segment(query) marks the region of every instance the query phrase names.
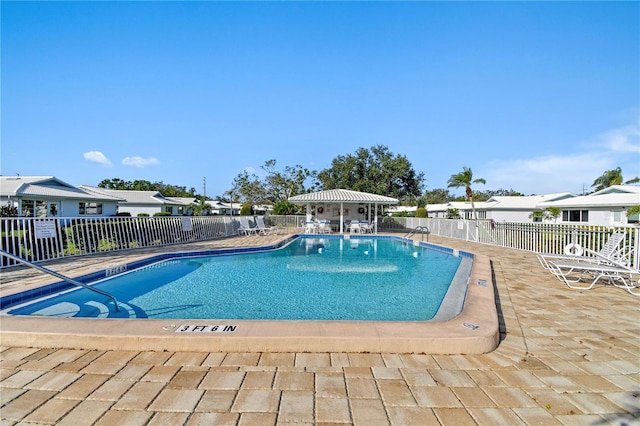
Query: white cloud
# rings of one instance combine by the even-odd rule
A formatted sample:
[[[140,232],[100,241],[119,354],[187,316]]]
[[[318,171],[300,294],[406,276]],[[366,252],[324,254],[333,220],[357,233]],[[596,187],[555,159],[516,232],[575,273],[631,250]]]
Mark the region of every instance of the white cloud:
[[[83,156],[86,160],[100,164],[105,165],[103,166],[111,167],[112,165],[111,161],[101,152],[99,151],[88,151],[83,154]]]
[[[160,162],[154,157],[145,158],[137,156],[133,157],[126,157],[122,160],[122,164],[128,166],[132,166],[140,168],[145,167],[151,165],[156,165]]]
[[[606,171],[621,167],[625,179],[635,177],[638,172],[638,154],[640,150],[638,139],[640,132],[637,124],[612,130],[596,136],[589,147],[577,148],[575,153],[555,155],[548,155],[522,159],[493,161],[475,170],[474,174],[487,180],[487,188],[496,189],[513,189],[526,195],[562,192],[571,192],[579,194],[584,191],[589,192],[593,190],[592,182]],[[479,187],[474,189],[483,190]]]
[[[610,159],[591,153],[579,153],[565,156],[558,155],[521,159],[513,161],[495,161],[489,164],[488,168],[477,174],[485,179],[492,189],[513,189],[526,195],[562,192],[580,193],[584,190],[589,190],[590,186],[594,179],[610,166]]]
[[[600,144],[614,151],[640,153],[640,125],[631,125],[613,130],[605,133],[599,136]]]

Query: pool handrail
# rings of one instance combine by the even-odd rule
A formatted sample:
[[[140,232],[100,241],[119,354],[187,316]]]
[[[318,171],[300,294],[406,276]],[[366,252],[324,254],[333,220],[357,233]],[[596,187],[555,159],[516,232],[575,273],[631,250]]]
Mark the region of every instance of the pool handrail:
[[[422,234],[421,240],[424,241],[424,235],[426,232],[427,236],[427,242],[428,240],[428,235],[431,233],[427,226],[417,226],[402,237],[402,241],[408,240],[414,235],[419,232]]]
[[[54,271],[29,261],[20,257],[7,252],[4,250],[0,250],[0,255],[4,256],[23,264],[27,266],[41,271],[54,276],[65,281],[66,282],[89,290],[98,293],[111,299],[114,303],[116,312],[119,312],[119,308],[117,300],[114,296],[107,292],[87,285],[72,279]]]

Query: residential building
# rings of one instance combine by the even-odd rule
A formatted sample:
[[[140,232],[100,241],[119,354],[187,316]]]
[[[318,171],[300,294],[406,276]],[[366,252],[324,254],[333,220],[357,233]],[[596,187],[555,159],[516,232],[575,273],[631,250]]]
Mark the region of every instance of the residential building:
[[[640,205],[640,186],[630,185],[615,185],[590,194],[557,200],[544,201],[538,204],[538,208],[543,209],[554,207],[561,209],[561,215],[557,223],[579,223],[591,225],[610,226],[617,226],[638,223],[638,215],[628,216],[627,211],[631,207]]]
[[[542,195],[520,196],[495,196],[485,201],[474,203],[478,219],[488,219],[498,222],[516,222],[527,223],[543,221],[542,217],[532,214],[536,212],[541,212],[550,207],[560,208],[560,216],[556,218],[547,218],[546,222],[561,223],[580,223],[597,226],[620,226],[629,224],[638,223],[638,215],[627,216],[628,207],[640,205],[640,186],[630,185],[616,185],[591,194],[580,196],[567,192]],[[460,218],[469,220],[473,218],[473,210],[470,202],[452,202],[437,204],[429,204],[425,207],[430,218],[446,218],[450,210],[457,210]],[[400,206],[389,207],[389,212],[405,211],[411,214],[415,213],[416,207]]]
[[[133,216],[146,215],[153,216],[159,213],[164,213],[175,216],[189,215],[188,208],[191,203],[195,202],[195,198],[185,198],[185,199],[166,197],[162,195],[159,191],[114,190],[97,187],[81,185],[81,189],[92,194],[110,196],[119,198],[118,209],[119,214],[127,213]]]
[[[117,214],[117,203],[122,200],[115,195],[91,193],[62,181],[52,176],[0,176],[0,203],[4,206],[8,205],[17,209],[19,217],[98,217],[111,216]]]

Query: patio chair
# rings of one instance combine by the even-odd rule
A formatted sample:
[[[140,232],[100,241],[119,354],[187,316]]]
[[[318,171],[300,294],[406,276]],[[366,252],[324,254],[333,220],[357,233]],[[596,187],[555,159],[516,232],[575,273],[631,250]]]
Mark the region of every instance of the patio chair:
[[[352,233],[360,233],[361,229],[360,226],[360,222],[357,220],[352,220],[349,225],[349,232]]]
[[[249,223],[248,217],[244,216],[240,216],[239,218],[240,226],[236,232],[240,235],[249,235],[253,234],[257,235],[258,231],[258,227],[251,227]]]
[[[630,257],[624,255],[624,247],[620,247],[625,238],[625,234],[620,232],[614,232],[604,244],[598,252],[588,249],[584,249],[576,244],[569,244],[565,249],[565,254],[535,253],[542,267],[550,271],[551,267],[549,262],[554,261],[565,261],[586,260],[598,263],[602,263],[603,260],[611,260],[625,264],[628,266]],[[570,254],[574,249],[576,254]]]
[[[596,253],[597,262],[589,258],[579,259],[562,259],[550,260],[548,263],[549,269],[557,278],[565,283],[569,288],[587,290],[593,288],[598,281],[603,280],[612,285],[625,288],[628,292],[634,295],[640,295],[640,292],[633,290],[640,287],[640,270],[634,269],[624,263],[608,258]],[[587,285],[576,285],[576,283],[586,281]]]
[[[360,228],[362,233],[373,233],[375,229],[376,221],[375,219],[372,223],[369,223],[366,221],[360,223]]]
[[[321,233],[330,233],[332,232],[331,223],[327,220],[320,220],[320,222],[318,224],[318,232]]]
[[[257,232],[263,235],[272,234],[272,233],[276,233],[278,228],[275,226],[268,227],[265,224],[263,216],[257,216],[255,217],[257,228]]]
[[[305,223],[304,232],[304,233],[309,234],[313,234],[317,233],[318,228],[317,225],[314,221],[308,221]]]

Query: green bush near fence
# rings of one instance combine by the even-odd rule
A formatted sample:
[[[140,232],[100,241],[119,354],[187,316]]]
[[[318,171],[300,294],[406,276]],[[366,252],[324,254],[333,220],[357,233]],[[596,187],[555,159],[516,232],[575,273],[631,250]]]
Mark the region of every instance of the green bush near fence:
[[[65,229],[63,236],[64,240],[63,245],[65,252],[74,253],[87,253],[112,250],[120,248],[125,248],[116,240],[103,237],[105,236],[112,235],[111,227],[113,223],[109,221],[100,221],[87,223],[83,222],[79,223],[73,223]],[[122,242],[127,240],[127,236],[119,234],[119,238]]]

